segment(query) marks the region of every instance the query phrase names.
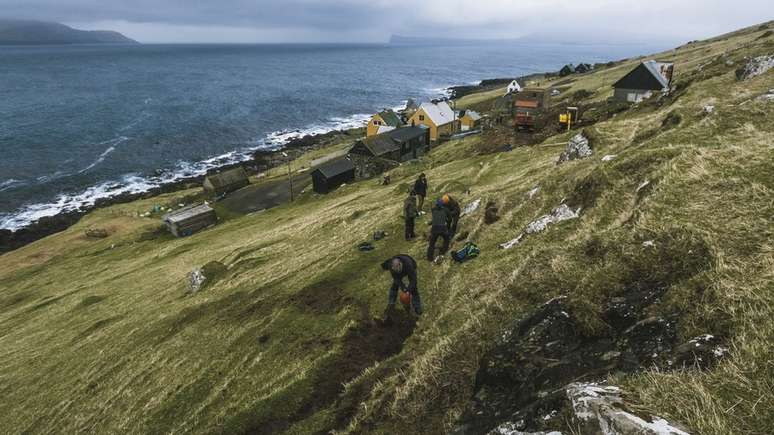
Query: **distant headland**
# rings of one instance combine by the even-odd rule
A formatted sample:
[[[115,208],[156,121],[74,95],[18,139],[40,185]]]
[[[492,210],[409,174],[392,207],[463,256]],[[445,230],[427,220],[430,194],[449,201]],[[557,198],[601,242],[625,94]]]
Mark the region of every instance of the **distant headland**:
[[[0,45],[58,45],[81,44],[140,44],[116,31],[88,31],[75,29],[60,23],[25,20],[16,20],[0,19]]]

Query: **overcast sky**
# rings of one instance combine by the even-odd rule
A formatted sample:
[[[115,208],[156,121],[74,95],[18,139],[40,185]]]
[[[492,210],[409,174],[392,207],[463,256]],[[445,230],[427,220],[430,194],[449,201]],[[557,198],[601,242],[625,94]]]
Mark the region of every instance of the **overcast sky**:
[[[142,42],[384,42],[391,34],[481,39],[510,38],[533,34],[560,35],[560,39],[577,38],[608,39],[612,42],[624,42],[653,40],[679,42],[712,36],[774,18],[774,0],[656,0],[638,1],[606,0],[280,0],[0,0],[0,18],[17,18],[59,21],[79,28],[116,30]]]

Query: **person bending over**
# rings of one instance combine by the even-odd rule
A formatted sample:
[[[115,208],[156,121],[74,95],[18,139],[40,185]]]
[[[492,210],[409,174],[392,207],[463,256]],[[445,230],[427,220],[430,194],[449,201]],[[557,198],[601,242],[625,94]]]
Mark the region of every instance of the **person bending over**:
[[[411,302],[414,310],[417,315],[422,315],[422,308],[420,295],[418,290],[417,269],[417,264],[413,258],[406,254],[402,254],[393,257],[382,263],[381,267],[385,270],[390,270],[393,281],[388,294],[388,309],[394,308],[398,294],[398,290],[402,290],[408,292],[411,296]],[[408,278],[408,284],[404,283],[404,278]]]

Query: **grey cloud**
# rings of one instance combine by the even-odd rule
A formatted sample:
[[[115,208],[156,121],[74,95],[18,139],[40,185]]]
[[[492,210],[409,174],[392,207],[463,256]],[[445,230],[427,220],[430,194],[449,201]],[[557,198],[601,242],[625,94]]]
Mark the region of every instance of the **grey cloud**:
[[[35,19],[84,24],[111,21],[129,22],[124,28],[132,33],[131,23],[153,23],[157,25],[199,27],[224,27],[267,30],[277,29],[279,38],[282,32],[298,32],[286,36],[291,40],[297,40],[299,35],[326,35],[331,39],[366,41],[386,37],[391,33],[419,36],[436,36],[474,38],[496,38],[521,36],[528,33],[609,37],[624,34],[647,38],[679,40],[701,38],[769,19],[774,15],[774,4],[767,0],[737,0],[731,10],[725,0],[649,0],[648,4],[611,0],[587,0],[583,2],[569,3],[556,0],[466,0],[425,0],[421,2],[405,0],[160,0],[0,0],[0,17]],[[153,40],[153,35],[131,33],[132,38]],[[147,31],[147,27],[137,27],[137,32]]]

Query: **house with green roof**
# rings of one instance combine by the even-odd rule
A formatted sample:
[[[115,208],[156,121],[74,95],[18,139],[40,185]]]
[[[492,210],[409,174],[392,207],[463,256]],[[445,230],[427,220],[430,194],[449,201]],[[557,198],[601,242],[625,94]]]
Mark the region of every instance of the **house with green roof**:
[[[366,132],[367,138],[378,134],[387,132],[399,127],[403,126],[403,122],[398,114],[392,110],[385,110],[374,115],[369,121]]]

